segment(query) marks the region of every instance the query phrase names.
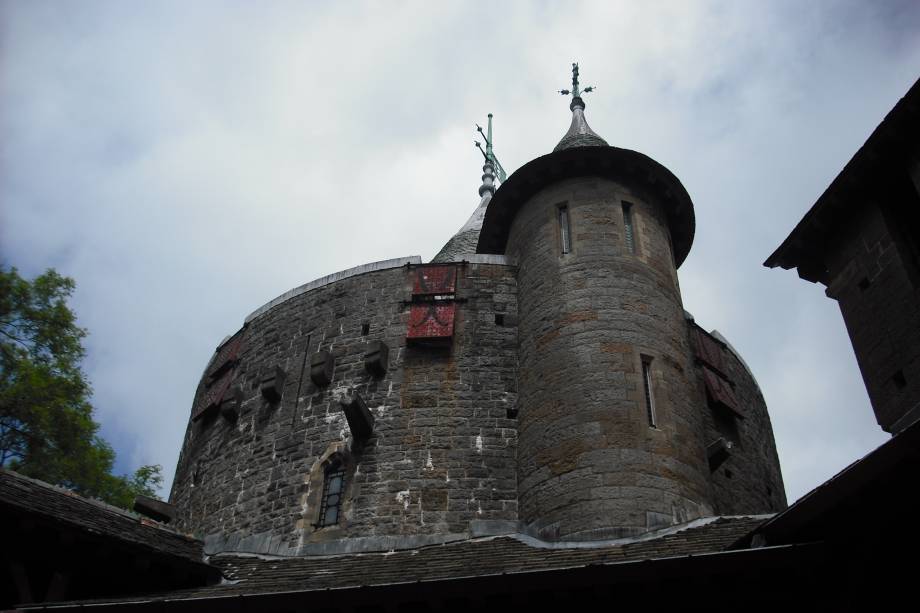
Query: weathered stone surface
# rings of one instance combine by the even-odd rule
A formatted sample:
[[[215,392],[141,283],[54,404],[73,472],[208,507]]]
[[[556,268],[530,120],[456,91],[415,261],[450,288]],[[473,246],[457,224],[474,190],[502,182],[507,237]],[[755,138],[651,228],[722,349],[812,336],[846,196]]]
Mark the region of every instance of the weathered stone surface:
[[[435,349],[405,346],[412,271],[404,266],[349,277],[294,295],[251,320],[243,330],[246,342],[234,383],[243,390],[239,421],[205,420],[189,424],[170,500],[178,507],[177,526],[228,548],[246,546],[248,551],[297,552],[326,547],[339,538],[383,542],[392,537],[419,537],[437,542],[446,534],[467,534],[473,521],[517,522],[516,452],[516,421],[506,415],[516,402],[517,351],[516,328],[495,325],[495,312],[517,314],[515,271],[511,266],[469,263],[459,269],[457,295],[460,300],[452,346]],[[374,418],[374,431],[355,459],[342,526],[315,529],[308,524],[320,496],[309,496],[310,470],[332,443],[346,441],[351,434],[339,401],[354,391],[361,395]],[[364,369],[364,352],[368,341],[380,340],[390,347],[389,370],[378,380]],[[259,391],[262,372],[277,365],[288,372],[279,404],[268,404]],[[312,379],[313,355],[326,351],[336,361],[329,385],[319,386]],[[369,324],[370,337],[362,335],[362,324]]]
[[[661,211],[641,193],[607,179],[584,178],[561,181],[539,192],[521,208],[511,225],[507,255],[519,263],[520,415],[518,462],[520,519],[534,533],[549,539],[600,538],[642,532],[656,526],[664,515],[674,522],[713,513],[713,501],[703,435],[704,403],[696,386],[687,376],[691,366],[687,334],[667,224]],[[642,373],[642,358],[650,359],[656,426],[650,428]],[[629,252],[623,234],[622,201],[631,202],[636,253]],[[567,205],[572,238],[571,251],[563,255],[557,210]],[[612,480],[621,484],[613,488],[604,484]]]
[[[732,384],[742,418],[734,418],[733,429],[726,429],[725,410],[707,405],[701,365],[696,364],[693,369],[702,400],[700,408],[704,418],[705,439],[708,445],[719,438],[731,439],[732,444],[730,454],[709,476],[713,491],[715,513],[723,515],[737,515],[780,511],[786,508],[786,497],[770,420],[766,405],[756,381],[731,347],[726,346],[722,354],[725,373]]]
[[[898,177],[885,186],[890,193],[878,204],[870,199],[857,209],[859,213],[843,222],[840,229],[824,248],[829,280],[826,295],[837,300],[846,325],[877,421],[886,432],[896,433],[920,414],[920,334],[920,260],[907,235],[911,215],[916,232],[918,215],[914,212],[920,205],[919,188],[907,184],[906,177]]]
[[[610,179],[563,179],[536,193],[512,220],[506,256],[476,255],[457,265],[456,312],[452,342],[435,346],[406,344],[414,264],[381,263],[297,288],[253,314],[237,337],[242,350],[231,374],[237,420],[204,418],[189,424],[172,491],[179,528],[208,538],[210,550],[231,549],[278,554],[354,551],[396,543],[437,543],[483,532],[483,525],[519,530],[544,539],[603,539],[627,536],[713,514],[763,513],[784,508],[785,500],[769,417],[753,376],[726,345],[721,368],[737,402],[738,416],[727,416],[709,407],[702,371],[690,344],[691,327],[682,306],[667,220],[651,193]],[[345,466],[341,519],[332,526],[319,522],[326,466]],[[569,208],[572,250],[561,255],[556,207],[564,203]],[[711,472],[706,446],[721,438],[732,441],[732,453]],[[631,203],[635,252],[624,243],[622,202]],[[275,394],[264,394],[266,375],[278,367],[287,375],[273,378]],[[341,408],[357,396],[365,402],[350,419]],[[203,379],[194,402],[207,391]]]

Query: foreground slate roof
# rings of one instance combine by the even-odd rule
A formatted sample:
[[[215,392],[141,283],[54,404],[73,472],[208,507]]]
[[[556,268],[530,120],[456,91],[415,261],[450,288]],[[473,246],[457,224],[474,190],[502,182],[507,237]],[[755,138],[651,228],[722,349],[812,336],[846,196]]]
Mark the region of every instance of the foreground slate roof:
[[[89,601],[73,604],[80,607],[91,605],[174,603],[296,592],[301,593],[378,586],[411,585],[478,577],[519,575],[665,558],[683,557],[722,551],[764,522],[766,517],[718,518],[696,522],[689,527],[656,538],[628,543],[586,547],[569,544],[538,547],[533,539],[506,536],[469,540],[403,551],[333,556],[296,557],[286,558],[224,554],[212,556],[208,562],[220,569],[226,579],[219,585],[126,598]]]
[[[377,585],[529,572],[679,556],[720,551],[761,524],[765,518],[721,518],[710,523],[655,539],[628,544],[591,548],[555,548],[537,547],[510,536],[471,540],[399,552],[316,558],[266,559],[225,555],[212,557],[210,562],[219,567],[227,578],[238,583],[206,589],[200,593],[269,591],[298,589],[308,590]]]
[[[42,520],[80,532],[115,540],[156,554],[179,558],[198,563],[203,563],[203,543],[187,535],[176,532],[155,521],[101,502],[82,497],[69,490],[24,476],[12,471],[0,469],[0,508],[9,513]]]

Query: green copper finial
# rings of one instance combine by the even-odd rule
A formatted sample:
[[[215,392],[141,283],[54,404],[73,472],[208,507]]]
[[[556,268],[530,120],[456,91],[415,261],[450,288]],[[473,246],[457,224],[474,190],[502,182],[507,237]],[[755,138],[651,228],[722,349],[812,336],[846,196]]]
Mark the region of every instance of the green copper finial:
[[[564,89],[558,91],[563,95],[567,95],[572,94],[573,100],[581,97],[581,92],[589,93],[597,89],[593,86],[586,87],[583,91],[579,89],[579,82],[578,78],[579,74],[579,68],[577,63],[572,63],[572,91]]]
[[[479,141],[474,141],[475,146],[479,148],[487,162],[491,163],[496,174],[499,180],[505,182],[506,174],[493,151],[492,136],[492,120],[493,114],[489,112],[488,120],[487,134],[483,132],[483,129],[476,123],[477,130],[483,137],[486,143],[486,147],[484,151]]]

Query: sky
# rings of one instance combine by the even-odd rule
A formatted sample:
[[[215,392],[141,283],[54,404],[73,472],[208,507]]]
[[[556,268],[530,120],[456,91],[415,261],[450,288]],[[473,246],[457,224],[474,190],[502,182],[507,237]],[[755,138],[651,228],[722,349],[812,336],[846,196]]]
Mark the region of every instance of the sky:
[[[416,2],[57,2],[0,2],[0,263],[31,277],[52,266],[78,283],[71,304],[88,334],[85,366],[102,435],[116,448],[119,473],[152,463],[162,464],[168,493],[198,380],[218,342],[241,327],[246,314],[291,288],[351,266],[401,256],[432,257],[478,206],[481,165],[474,124],[494,113],[496,154],[508,173],[552,149],[570,125],[569,103],[556,92],[570,85],[570,64],[579,61],[583,85],[597,86],[586,98],[588,123],[611,144],[649,154],[680,178],[696,204],[696,241],[679,273],[685,306],[703,327],[720,331],[750,364],[768,403],[790,503],[887,439],[874,418],[838,308],[819,286],[762,265],[920,73],[920,4],[908,1]]]

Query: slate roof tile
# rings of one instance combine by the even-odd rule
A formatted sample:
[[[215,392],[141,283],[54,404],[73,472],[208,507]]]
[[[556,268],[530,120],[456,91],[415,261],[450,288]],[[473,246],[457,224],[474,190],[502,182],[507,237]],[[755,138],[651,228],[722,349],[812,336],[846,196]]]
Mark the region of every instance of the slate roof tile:
[[[765,521],[764,517],[716,518],[708,523],[648,540],[610,546],[558,548],[539,547],[510,536],[483,538],[392,552],[343,555],[272,558],[227,553],[212,556],[208,561],[221,570],[227,580],[220,585],[170,592],[107,602],[194,599],[388,585],[494,575],[547,571],[716,552],[724,550]]]
[[[201,563],[203,559],[203,542],[170,529],[155,521],[99,501],[85,498],[69,490],[21,475],[12,471],[0,469],[0,507],[16,513],[26,514],[32,517],[64,524],[74,529],[121,541],[127,544],[170,556],[174,556]]]

